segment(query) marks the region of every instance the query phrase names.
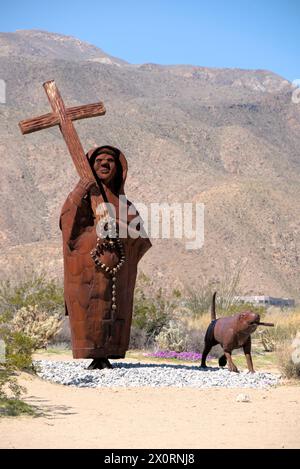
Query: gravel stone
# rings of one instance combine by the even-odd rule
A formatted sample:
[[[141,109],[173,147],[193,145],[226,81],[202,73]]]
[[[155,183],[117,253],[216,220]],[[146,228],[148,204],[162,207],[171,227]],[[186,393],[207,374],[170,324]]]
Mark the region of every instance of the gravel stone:
[[[214,387],[239,388],[265,388],[279,384],[281,375],[263,372],[249,373],[245,371],[238,373],[230,372],[226,369],[220,368],[212,368],[202,369],[198,366],[170,364],[153,364],[138,362],[139,363],[117,362],[111,361],[113,365],[113,369],[93,370],[87,370],[90,362],[86,360],[66,361],[59,361],[37,360],[34,363],[37,369],[37,374],[42,378],[53,382],[70,386],[99,388],[100,387],[177,387],[207,388]]]

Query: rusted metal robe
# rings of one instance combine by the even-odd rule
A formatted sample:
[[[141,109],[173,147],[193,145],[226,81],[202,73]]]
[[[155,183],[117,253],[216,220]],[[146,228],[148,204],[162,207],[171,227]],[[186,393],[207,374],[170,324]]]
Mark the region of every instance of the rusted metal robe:
[[[110,326],[111,308],[111,276],[96,268],[90,253],[96,245],[97,240],[96,225],[98,220],[95,215],[97,205],[104,201],[98,188],[87,191],[84,182],[80,181],[67,198],[63,206],[60,219],[60,227],[62,231],[63,241],[64,271],[64,290],[66,314],[69,315],[72,339],[73,358],[123,358],[129,345],[134,289],[136,280],[137,266],[140,259],[151,246],[149,239],[140,237],[134,239],[130,237],[121,238],[124,246],[126,261],[116,276],[117,307],[114,325]],[[122,183],[119,194],[124,194],[124,187],[127,171],[127,162],[121,151],[119,159],[122,169]],[[118,198],[104,186],[107,200],[115,205],[118,223],[120,204]],[[97,149],[93,149],[86,155],[90,159]],[[130,201],[126,206],[125,213],[130,205]],[[129,216],[129,222],[133,217]]]

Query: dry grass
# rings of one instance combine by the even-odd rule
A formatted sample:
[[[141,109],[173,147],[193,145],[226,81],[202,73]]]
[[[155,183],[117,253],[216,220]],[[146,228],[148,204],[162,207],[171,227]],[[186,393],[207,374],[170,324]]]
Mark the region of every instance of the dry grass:
[[[300,309],[290,310],[282,310],[278,308],[269,308],[268,311],[264,317],[264,320],[268,322],[272,322],[275,324],[274,328],[265,328],[260,331],[262,339],[266,340],[272,350],[276,349],[280,345],[285,342],[291,342],[296,335],[299,330],[300,332]]]
[[[261,333],[261,337],[271,350],[275,350],[278,365],[283,375],[289,378],[300,378],[300,363],[295,362],[292,357],[299,345],[295,347],[295,337],[300,334],[300,309],[290,310],[281,310],[278,308],[270,308],[263,319],[269,322],[274,322],[275,326],[274,328],[269,328]]]
[[[279,308],[272,307],[268,309],[268,310],[265,316],[264,315],[264,320],[271,321],[269,322],[274,322],[277,327],[281,327],[288,330],[294,331],[300,328],[300,308],[294,309],[285,309],[283,310]]]
[[[190,317],[182,318],[182,321],[184,321],[190,330],[191,329],[196,329],[200,331],[204,331],[205,332],[207,328],[211,321],[211,316],[210,312],[208,312],[203,314],[196,317]]]
[[[279,368],[285,377],[290,378],[300,379],[300,362],[293,360],[293,354],[294,350],[291,343],[284,342],[277,346],[276,353],[277,363]],[[299,357],[299,350],[298,355]]]

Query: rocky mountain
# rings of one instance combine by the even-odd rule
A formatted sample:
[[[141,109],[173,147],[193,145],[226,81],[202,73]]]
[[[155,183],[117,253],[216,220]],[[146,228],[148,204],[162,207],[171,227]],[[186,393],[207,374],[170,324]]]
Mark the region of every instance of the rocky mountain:
[[[54,78],[68,107],[103,100],[108,111],[104,117],[79,121],[75,124],[86,151],[97,144],[112,144],[122,149],[129,161],[129,174],[126,193],[130,200],[138,202],[201,202],[205,204],[205,238],[203,249],[191,251],[185,249],[185,239],[153,240],[153,247],[141,262],[141,269],[165,287],[200,284],[209,280],[217,284],[241,269],[241,292],[246,293],[300,297],[299,243],[300,223],[300,104],[292,103],[292,85],[280,76],[265,70],[218,69],[184,65],[164,66],[153,64],[133,65],[108,55],[98,48],[71,37],[40,31],[18,31],[14,33],[0,33],[0,78],[6,82],[6,103],[0,104],[0,155],[1,161],[0,184],[1,191],[0,208],[0,278],[23,276],[25,267],[48,270],[51,275],[62,276],[61,238],[58,223],[61,206],[78,178],[58,128],[53,128],[25,136],[21,135],[17,124],[21,120],[51,111],[42,84]]]

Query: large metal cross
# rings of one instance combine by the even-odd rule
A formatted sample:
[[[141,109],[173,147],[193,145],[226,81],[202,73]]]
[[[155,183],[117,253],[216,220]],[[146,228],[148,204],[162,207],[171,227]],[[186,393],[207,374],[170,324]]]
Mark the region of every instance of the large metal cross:
[[[90,179],[95,179],[88,163],[81,143],[73,123],[74,120],[78,120],[86,118],[104,115],[106,111],[103,102],[67,108],[65,106],[63,100],[57,87],[54,80],[43,83],[43,85],[51,106],[53,112],[44,115],[19,122],[19,126],[23,135],[58,125],[71,155],[72,159],[80,177]]]

